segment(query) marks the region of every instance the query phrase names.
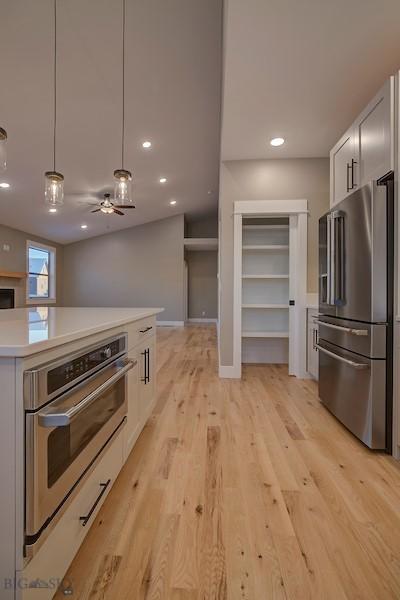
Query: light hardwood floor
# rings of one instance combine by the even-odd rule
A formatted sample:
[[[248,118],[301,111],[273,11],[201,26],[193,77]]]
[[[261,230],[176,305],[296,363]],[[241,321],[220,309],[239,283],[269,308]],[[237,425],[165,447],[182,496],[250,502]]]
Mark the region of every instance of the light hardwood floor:
[[[74,591],[73,598],[85,599],[254,600],[294,599],[370,600],[400,599],[400,468],[389,456],[370,452],[340,425],[319,403],[316,383],[289,378],[285,366],[246,366],[242,380],[220,380],[217,375],[216,333],[213,327],[195,326],[177,329],[164,328],[158,330],[158,404],[67,575]]]

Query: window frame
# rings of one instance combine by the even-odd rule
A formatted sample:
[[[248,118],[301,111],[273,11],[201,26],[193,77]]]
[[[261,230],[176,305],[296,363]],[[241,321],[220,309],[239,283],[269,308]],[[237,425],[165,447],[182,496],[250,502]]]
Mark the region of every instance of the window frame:
[[[26,270],[27,274],[26,285],[26,303],[37,305],[54,304],[56,301],[56,248],[33,240],[26,240],[26,262],[27,266]],[[31,248],[45,251],[49,253],[49,271],[48,275],[49,289],[49,297],[41,297],[39,296],[31,297],[29,293],[29,249]]]

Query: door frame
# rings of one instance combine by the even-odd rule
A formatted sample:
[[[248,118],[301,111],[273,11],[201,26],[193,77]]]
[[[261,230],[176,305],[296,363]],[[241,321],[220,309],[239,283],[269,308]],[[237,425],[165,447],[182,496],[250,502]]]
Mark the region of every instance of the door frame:
[[[233,378],[241,378],[242,354],[242,219],[248,217],[289,217],[289,269],[290,277],[289,282],[290,298],[295,301],[295,305],[289,308],[289,374],[301,378],[307,378],[306,363],[307,349],[306,326],[307,268],[307,239],[308,201],[304,199],[292,200],[238,201],[234,202],[234,243],[233,304]]]

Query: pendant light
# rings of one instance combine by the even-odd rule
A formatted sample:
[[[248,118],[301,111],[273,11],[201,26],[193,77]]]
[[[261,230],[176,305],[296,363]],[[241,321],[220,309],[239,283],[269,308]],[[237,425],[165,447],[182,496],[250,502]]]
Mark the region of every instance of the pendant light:
[[[60,173],[56,171],[56,136],[57,114],[57,0],[54,0],[54,109],[53,132],[53,170],[45,172],[45,200],[48,205],[55,207],[63,204],[64,194],[64,176]]]
[[[121,168],[114,171],[114,201],[120,205],[128,204],[132,202],[131,184],[132,180],[132,173],[124,168],[124,154],[125,132],[125,41],[126,1],[122,0],[122,133],[121,156]]]
[[[7,133],[5,129],[1,127],[0,128],[0,170],[6,170],[7,166],[7,153],[6,149],[7,137]]]

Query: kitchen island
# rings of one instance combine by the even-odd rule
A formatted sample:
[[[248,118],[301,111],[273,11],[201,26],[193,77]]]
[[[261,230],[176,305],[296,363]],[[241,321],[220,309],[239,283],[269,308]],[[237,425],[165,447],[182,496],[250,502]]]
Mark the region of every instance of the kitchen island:
[[[0,424],[1,477],[0,546],[0,599],[50,600],[59,585],[69,587],[63,577],[152,411],[155,400],[155,338],[156,316],[162,308],[58,308],[36,307],[28,309],[14,309],[0,312],[0,382],[2,409]]]

